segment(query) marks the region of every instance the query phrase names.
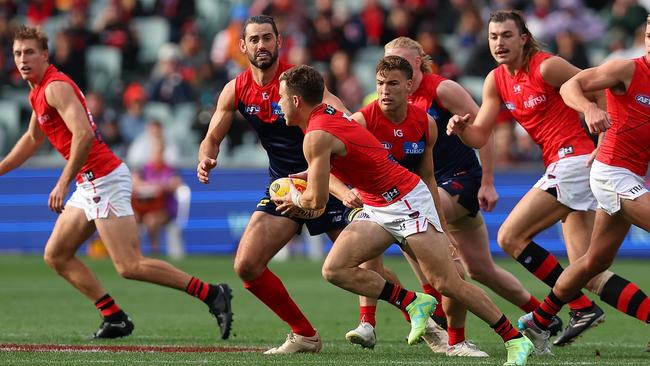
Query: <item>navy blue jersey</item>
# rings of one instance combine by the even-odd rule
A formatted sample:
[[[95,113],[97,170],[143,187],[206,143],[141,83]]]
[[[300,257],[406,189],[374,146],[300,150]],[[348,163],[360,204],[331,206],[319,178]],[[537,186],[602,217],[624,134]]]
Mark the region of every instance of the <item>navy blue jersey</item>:
[[[273,80],[264,86],[259,85],[254,81],[250,68],[236,77],[235,92],[236,106],[239,111],[256,131],[263,147],[266,151],[269,159],[269,169],[270,181],[306,170],[308,166],[303,154],[302,146],[304,134],[300,128],[295,126],[287,126],[279,105],[279,77],[281,73],[294,66],[280,61],[278,70]]]
[[[447,79],[435,74],[424,74],[419,88],[409,96],[409,102],[417,106],[426,110],[436,121],[438,129],[438,137],[433,150],[433,155],[436,181],[440,182],[455,176],[461,175],[482,170],[477,157],[473,149],[465,145],[457,135],[448,136],[446,130],[448,121],[452,114],[443,107],[437,96],[437,88],[440,83]]]

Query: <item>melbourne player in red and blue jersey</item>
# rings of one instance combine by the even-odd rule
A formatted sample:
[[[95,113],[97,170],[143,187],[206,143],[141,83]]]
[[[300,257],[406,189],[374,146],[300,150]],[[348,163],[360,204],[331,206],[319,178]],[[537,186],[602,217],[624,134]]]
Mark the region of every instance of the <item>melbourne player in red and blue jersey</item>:
[[[36,28],[20,27],[15,33],[13,47],[14,61],[23,79],[27,81],[31,89],[29,97],[33,110],[28,129],[8,155],[0,163],[0,176],[19,166],[39,149],[46,137],[67,161],[59,179],[49,196],[48,207],[59,214],[52,233],[45,247],[44,257],[47,264],[85,296],[94,302],[104,319],[92,338],[114,338],[128,336],[134,329],[133,322],[106,291],[89,268],[83,264],[75,254],[81,245],[97,230],[112,259],[117,272],[125,278],[149,282],[181,290],[204,301],[217,319],[222,338],[228,338],[231,326],[230,290],[226,284],[210,285],[181,271],[164,261],[143,257],[140,251],[138,230],[131,205],[132,182],[129,170],[102,141],[86,105],[85,98],[75,83],[48,63],[49,54],[46,35]],[[63,205],[70,183],[76,179],[76,188],[69,200]]]
[[[197,170],[199,181],[208,184],[210,171],[216,167],[219,146],[233,122],[233,114],[239,111],[256,131],[269,157],[269,183],[277,178],[306,171],[307,166],[302,149],[304,134],[298,127],[286,125],[279,103],[279,75],[291,66],[278,60],[278,54],[281,40],[272,17],[261,15],[249,18],[244,24],[240,50],[248,56],[250,68],[228,83],[221,92],[207,135],[200,145]],[[319,335],[291,298],[280,279],[266,267],[269,261],[305,224],[312,235],[326,232],[333,240],[345,225],[343,218],[344,208],[341,202],[333,198],[329,202],[325,213],[316,219],[305,220],[283,215],[276,210],[276,205],[269,199],[268,190],[260,201],[248,224],[239,244],[235,259],[235,271],[244,282],[244,286],[289,325],[291,332],[286,342],[280,346],[267,350],[268,354],[306,352],[320,352],[321,344]],[[338,98],[326,92],[328,102],[342,107]]]
[[[508,352],[508,361],[522,366],[532,351],[533,344],[518,332],[481,289],[462,280],[454,267],[448,248],[449,242],[442,230],[434,202],[437,190],[429,188],[419,177],[388,158],[388,152],[370,132],[334,108],[323,103],[324,82],[318,71],[308,66],[299,66],[283,73],[280,79],[280,101],[288,125],[299,126],[306,132],[303,148],[308,164],[308,186],[301,195],[295,188],[286,196],[278,199],[279,209],[288,212],[298,207],[305,209],[319,209],[325,206],[329,193],[330,172],[339,179],[357,189],[364,203],[363,212],[347,226],[336,240],[323,266],[322,273],[327,280],[342,288],[357,294],[387,301],[409,314],[412,323],[407,343],[416,344],[425,331],[426,323],[437,303],[432,296],[407,290],[385,280],[376,272],[359,267],[362,263],[381,255],[395,240],[418,261],[428,281],[444,291],[444,295],[459,301],[494,328],[505,341]],[[397,68],[411,67],[402,57],[390,56],[388,62],[405,65]],[[424,156],[430,159],[432,147],[429,143]],[[435,131],[430,139],[435,141]]]

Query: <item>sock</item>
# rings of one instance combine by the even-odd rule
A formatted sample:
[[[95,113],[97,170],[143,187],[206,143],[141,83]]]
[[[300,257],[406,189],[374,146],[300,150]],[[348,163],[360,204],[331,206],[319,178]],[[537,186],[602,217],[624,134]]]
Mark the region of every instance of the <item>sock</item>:
[[[384,300],[394,305],[400,309],[404,311],[409,304],[415,300],[416,294],[412,291],[407,290],[398,285],[393,284],[387,281],[386,281],[385,285],[380,295],[379,294],[379,299]]]
[[[519,306],[520,309],[526,313],[532,312],[533,311],[541,304],[539,300],[531,294],[529,301],[528,302],[524,304]]]
[[[202,281],[196,277],[192,277],[189,282],[185,290],[186,293],[201,300],[206,303],[210,302],[216,298],[218,292],[217,287]]]
[[[366,322],[370,324],[374,327],[376,326],[376,320],[375,316],[376,312],[376,306],[360,306],[360,322]]]
[[[424,292],[432,296],[437,300],[438,304],[433,314],[434,315],[441,318],[446,319],[446,315],[443,308],[442,303],[442,296],[434,287],[429,284],[423,284],[422,287]]]
[[[518,338],[522,337],[521,333],[516,329],[512,325],[505,315],[502,316],[495,324],[491,326],[502,338],[504,342],[506,342],[512,339]]]
[[[562,266],[560,265],[555,256],[534,242],[531,241],[516,260],[520,263],[530,272],[545,283],[552,289],[563,270]],[[570,310],[581,310],[593,306],[593,302],[582,293],[569,303]]]
[[[615,274],[604,284],[600,296],[603,301],[618,309],[620,311],[648,323],[650,310],[650,300],[646,294],[635,284]]]
[[[99,310],[103,318],[107,320],[117,320],[122,318],[126,315],[120,307],[116,303],[112,297],[107,293],[94,303],[96,307]]]
[[[288,324],[293,332],[300,335],[308,337],[314,336],[317,333],[310,323],[289,295],[281,280],[267,268],[264,272],[257,278],[249,282],[244,281],[244,287],[254,295],[268,307],[280,318]]]
[[[463,342],[465,339],[464,327],[458,328],[447,327],[448,337],[448,345],[451,346]]]
[[[553,317],[557,314],[565,302],[559,299],[552,290],[551,291],[541,304],[533,313],[533,317],[535,322],[539,327],[543,329],[547,329],[551,322]]]

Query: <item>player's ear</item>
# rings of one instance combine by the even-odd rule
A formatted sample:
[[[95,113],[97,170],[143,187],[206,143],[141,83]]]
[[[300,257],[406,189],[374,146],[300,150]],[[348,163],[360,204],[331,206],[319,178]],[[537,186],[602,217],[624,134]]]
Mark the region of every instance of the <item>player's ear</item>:
[[[296,95],[292,95],[292,101],[294,105],[295,108],[299,108],[300,107],[302,103],[302,99],[298,96]]]
[[[240,52],[244,53],[245,55],[246,51],[245,40],[240,38],[239,42],[239,46]]]
[[[278,33],[277,40],[277,45],[278,49],[280,49],[282,45],[283,39],[281,35],[279,34]]]

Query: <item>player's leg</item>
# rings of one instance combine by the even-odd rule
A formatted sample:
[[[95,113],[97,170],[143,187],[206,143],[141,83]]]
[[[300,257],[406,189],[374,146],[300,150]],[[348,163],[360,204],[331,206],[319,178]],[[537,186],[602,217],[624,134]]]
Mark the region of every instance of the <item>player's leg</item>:
[[[374,348],[376,341],[376,335],[375,331],[376,323],[376,316],[377,299],[364,296],[359,296],[359,316],[360,314],[359,324],[356,328],[347,332],[345,336],[348,341],[354,344],[358,344],[365,348]],[[369,270],[374,271],[381,275],[384,278],[386,278],[384,271],[382,255],[378,257],[370,260],[361,264],[360,267]],[[394,281],[390,281],[397,284],[399,284]]]

